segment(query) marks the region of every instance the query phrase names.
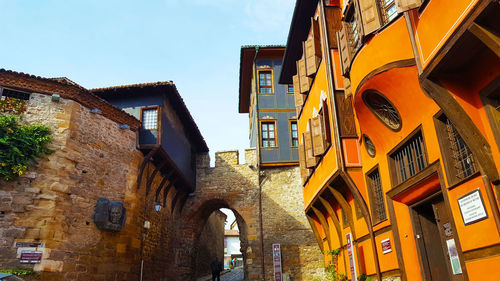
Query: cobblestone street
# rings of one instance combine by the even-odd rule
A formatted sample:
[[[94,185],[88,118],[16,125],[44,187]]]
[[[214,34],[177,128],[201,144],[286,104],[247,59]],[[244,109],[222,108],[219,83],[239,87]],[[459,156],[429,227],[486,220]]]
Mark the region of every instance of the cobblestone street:
[[[243,271],[243,267],[238,267],[221,276],[221,281],[239,281],[243,280],[244,276]]]

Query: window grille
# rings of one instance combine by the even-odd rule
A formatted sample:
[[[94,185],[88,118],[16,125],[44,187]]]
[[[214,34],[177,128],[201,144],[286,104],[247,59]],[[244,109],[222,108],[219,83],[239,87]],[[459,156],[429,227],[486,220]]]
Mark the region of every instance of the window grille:
[[[143,129],[148,130],[157,130],[158,128],[158,109],[156,108],[152,108],[148,109],[143,109],[142,114],[142,125]]]
[[[372,214],[373,219],[375,224],[383,220],[387,219],[383,195],[384,196],[381,183],[380,175],[378,169],[377,169],[368,175],[368,181],[369,181],[368,185],[370,189],[371,198]]]
[[[450,148],[452,152],[453,165],[456,171],[456,177],[459,179],[464,179],[472,175],[477,172],[477,168],[471,151],[463,139],[458,133],[456,129],[447,117],[446,119],[446,125],[448,140],[450,144]]]
[[[275,147],[276,145],[275,132],[275,126],[274,122],[263,122],[261,123],[262,141],[262,147]]]
[[[259,74],[259,93],[265,94],[268,93],[272,93],[272,75],[271,71],[260,71]]]
[[[388,127],[393,130],[400,130],[402,122],[399,113],[392,103],[380,93],[374,90],[370,90],[365,92],[364,92],[362,97],[365,103],[375,115],[381,121]]]
[[[421,132],[419,132],[409,140],[406,144],[390,156],[394,161],[394,167],[396,184],[402,183],[409,178],[416,174],[422,170],[427,166],[427,162],[424,151],[424,147],[423,140]]]
[[[365,148],[370,157],[375,157],[376,153],[376,149],[371,139],[366,135],[362,136],[364,137]]]

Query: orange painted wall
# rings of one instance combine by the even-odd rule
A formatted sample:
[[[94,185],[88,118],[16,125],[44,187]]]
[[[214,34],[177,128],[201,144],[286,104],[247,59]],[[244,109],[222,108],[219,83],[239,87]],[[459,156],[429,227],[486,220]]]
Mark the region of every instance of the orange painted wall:
[[[500,238],[493,217],[490,204],[488,200],[482,178],[478,176],[460,185],[453,189],[448,191],[449,200],[455,223],[460,239],[461,246],[463,251],[479,248],[500,243]],[[487,219],[465,226],[460,211],[457,200],[461,196],[479,187],[488,216]]]
[[[457,27],[462,22],[464,18],[479,0],[440,0],[438,1],[430,1],[421,14],[414,10],[411,18],[414,28],[415,39],[422,65],[425,68]]]
[[[499,280],[500,272],[500,256],[498,256],[488,259],[484,259],[471,261],[466,263],[467,272],[470,280],[493,281]]]
[[[307,183],[304,188],[304,200],[306,208],[311,202],[311,201],[319,191],[327,182],[337,169],[337,160],[336,149],[334,140],[334,136],[332,136],[332,145],[324,156],[322,160],[317,166],[313,174]],[[322,90],[327,96],[328,105],[332,103],[328,94],[328,89],[326,77],[326,65],[324,59],[320,65],[312,86],[302,111],[298,124],[299,133],[306,132],[308,120],[313,117],[313,109],[319,110],[320,103],[322,102],[320,97]],[[333,120],[330,109],[331,132],[334,132],[333,125]]]
[[[350,77],[352,90],[354,94],[361,80],[373,70],[389,63],[396,61],[414,58],[409,35],[407,29],[405,18],[401,17],[400,18],[380,32],[374,35],[366,44],[362,46],[360,50],[354,58],[351,67]]]

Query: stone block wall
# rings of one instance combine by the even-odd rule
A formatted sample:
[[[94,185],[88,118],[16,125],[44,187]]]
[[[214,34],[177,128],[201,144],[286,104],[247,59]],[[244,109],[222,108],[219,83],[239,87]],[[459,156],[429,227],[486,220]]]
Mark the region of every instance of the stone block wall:
[[[194,276],[197,277],[202,277],[211,273],[210,266],[211,262],[215,260],[215,256],[222,263],[224,259],[224,228],[226,215],[220,211],[217,211],[212,213],[208,219],[206,224],[203,229],[200,236],[196,260]]]
[[[52,129],[54,152],[23,176],[13,182],[0,181],[0,258],[0,268],[23,268],[32,269],[39,272],[42,280],[138,280],[140,274],[142,238],[144,233],[146,242],[155,240],[154,250],[145,242],[145,259],[150,260],[155,256],[162,256],[159,262],[167,260],[163,254],[154,254],[162,247],[170,243],[167,225],[172,223],[171,214],[165,210],[157,214],[153,211],[152,200],[144,196],[144,188],[136,190],[138,167],[143,159],[142,153],[136,149],[136,135],[133,131],[120,129],[118,124],[98,114],[92,114],[89,109],[71,100],[64,99],[52,103],[50,95],[32,94],[22,120],[28,123],[43,123]],[[127,218],[123,230],[118,233],[99,231],[92,220],[95,205],[99,197],[105,197],[112,201],[122,202],[127,210]],[[42,263],[37,264],[20,264],[14,246],[14,241],[44,242]],[[150,274],[149,280],[162,280],[165,272],[164,266],[159,270],[146,267],[145,273]],[[152,227],[147,234],[142,226],[145,219],[152,220]],[[152,172],[150,167],[146,174]]]

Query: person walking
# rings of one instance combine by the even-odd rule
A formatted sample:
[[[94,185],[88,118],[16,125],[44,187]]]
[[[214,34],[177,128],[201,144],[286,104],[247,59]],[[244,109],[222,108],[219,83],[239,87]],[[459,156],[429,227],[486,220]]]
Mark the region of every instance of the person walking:
[[[217,281],[220,281],[220,273],[222,270],[222,264],[218,259],[216,256],[215,260],[210,265],[212,273],[212,281],[215,281],[217,277]]]

